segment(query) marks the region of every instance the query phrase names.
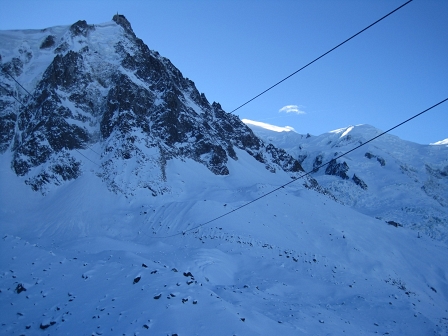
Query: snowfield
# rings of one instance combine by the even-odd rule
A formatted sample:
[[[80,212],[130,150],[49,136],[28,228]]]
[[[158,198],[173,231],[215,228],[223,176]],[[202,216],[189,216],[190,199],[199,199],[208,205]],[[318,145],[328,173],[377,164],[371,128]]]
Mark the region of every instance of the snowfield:
[[[93,171],[44,196],[30,190],[12,172],[6,160],[2,160],[1,177],[1,218],[0,335],[56,334],[77,335],[91,334],[222,335],[368,335],[372,334],[413,335],[444,335],[448,332],[447,308],[448,288],[447,245],[410,229],[392,226],[355,211],[296,183],[198,229],[182,232],[221,215],[277,187],[290,178],[285,174],[273,174],[256,165],[252,157],[241,155],[241,159],[232,163],[230,176],[218,177],[197,162],[172,160],[168,167],[168,178],[175,193],[155,197],[141,196],[130,198],[110,193]]]

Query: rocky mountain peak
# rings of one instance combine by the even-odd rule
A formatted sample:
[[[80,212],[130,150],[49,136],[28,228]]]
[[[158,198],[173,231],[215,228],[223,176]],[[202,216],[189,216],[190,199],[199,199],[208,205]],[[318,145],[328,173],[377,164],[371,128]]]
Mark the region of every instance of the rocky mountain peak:
[[[238,151],[244,151],[254,158],[254,164],[262,164],[269,172],[285,171],[295,178],[302,169],[300,163],[284,151],[262,141],[235,115],[225,112],[219,103],[210,104],[203,93],[199,93],[193,81],[185,77],[170,61],[151,50],[140,39],[136,38],[129,22],[123,15],[116,14],[113,18],[117,28],[109,24],[89,25],[82,20],[66,28],[52,30],[58,33],[35,31],[43,37],[34,39],[38,45],[29,46],[29,50],[46,50],[33,53],[19,67],[22,74],[19,81],[28,81],[31,94],[22,105],[11,97],[21,92],[16,83],[7,76],[0,77],[2,86],[0,123],[4,126],[0,134],[1,150],[11,149],[12,155],[11,167],[32,189],[46,193],[52,188],[82,175],[84,170],[91,166],[112,191],[131,195],[136,189],[146,188],[154,195],[167,192],[169,185],[166,176],[166,164],[171,160],[193,160],[207,167],[214,175],[230,175],[229,160],[239,160]],[[29,68],[43,65],[40,76],[35,72],[26,72]],[[18,57],[12,57],[5,65],[10,67]],[[21,35],[17,34],[17,44],[21,46]],[[50,59],[49,52],[58,45],[54,50],[54,56]],[[102,44],[114,47],[102,49]],[[95,43],[100,38],[104,44]]]
[[[134,37],[135,37],[135,34],[132,28],[130,23],[123,14],[118,14],[118,13],[113,16],[112,20],[122,27],[123,27],[126,32],[130,35]]]

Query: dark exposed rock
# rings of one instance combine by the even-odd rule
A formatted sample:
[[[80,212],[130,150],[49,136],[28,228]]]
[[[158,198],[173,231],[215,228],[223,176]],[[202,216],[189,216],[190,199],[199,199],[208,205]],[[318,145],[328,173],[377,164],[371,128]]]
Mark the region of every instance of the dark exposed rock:
[[[182,274],[186,277],[189,277],[194,278],[191,272],[185,272]]]
[[[402,227],[403,225],[397,222],[393,221],[387,221],[388,224],[396,227]]]
[[[282,167],[284,171],[289,172],[299,172],[304,171],[302,167],[298,161],[288,154],[287,154],[285,150],[277,148],[274,145],[270,144],[266,146],[266,152],[270,154],[271,157],[273,162]]]
[[[55,321],[51,321],[48,323],[41,323],[40,325],[40,329],[44,330],[50,327],[51,326],[55,325],[56,323]]]
[[[11,112],[6,112],[5,114],[1,115],[0,116],[0,153],[4,153],[8,148],[10,144],[13,139],[15,131],[15,127],[17,118],[15,114]]]
[[[70,27],[70,30],[73,36],[77,36],[81,35],[85,37],[88,35],[89,31],[93,30],[95,29],[93,25],[88,25],[86,21],[84,20],[79,20]]]
[[[83,66],[83,58],[82,54],[70,50],[69,52],[64,55],[56,55],[53,61],[44,73],[42,81],[38,87],[38,90],[44,87],[49,88],[56,88],[61,87],[67,89],[71,88],[75,85],[82,90],[92,81],[90,75]]]
[[[112,20],[124,28],[127,33],[131,34],[131,36],[135,37],[135,35],[132,29],[130,22],[126,19],[124,15],[117,14],[115,15],[114,15]]]
[[[448,177],[448,166],[445,166],[444,168],[440,170],[440,175],[444,177]]]
[[[16,286],[15,291],[18,295],[19,294],[22,292],[27,290],[24,286],[24,285],[20,283]]]
[[[22,73],[23,66],[23,62],[20,58],[14,57],[11,61],[2,66],[2,71],[8,75],[11,75],[17,77],[21,75]]]
[[[385,160],[381,157],[379,157],[378,155],[377,160],[380,164],[381,166],[385,166],[386,164]]]
[[[331,160],[326,169],[325,174],[330,175],[338,176],[344,179],[349,179],[349,177],[347,174],[348,169],[349,171],[349,167],[348,165],[345,161],[342,163],[337,163],[335,159]]]
[[[352,178],[355,184],[359,185],[362,189],[367,190],[368,188],[367,184],[355,174],[354,174]]]
[[[55,36],[51,35],[48,35],[42,43],[41,42],[40,49],[48,49],[54,46],[55,44]]]

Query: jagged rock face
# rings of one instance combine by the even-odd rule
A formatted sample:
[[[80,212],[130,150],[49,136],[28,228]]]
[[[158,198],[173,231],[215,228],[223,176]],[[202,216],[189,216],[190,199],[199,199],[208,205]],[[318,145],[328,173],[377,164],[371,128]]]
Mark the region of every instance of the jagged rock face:
[[[349,171],[349,167],[348,165],[345,161],[341,163],[337,163],[337,161],[333,159],[334,160],[331,160],[327,167],[324,174],[338,176],[344,179],[349,179],[349,177],[347,174],[348,169]]]
[[[31,46],[18,57],[14,57],[3,66],[14,76],[18,76],[41,55],[54,55],[32,91],[32,98],[21,92],[5,73],[1,78],[6,96],[2,92],[0,123],[3,127],[0,136],[0,150],[5,152],[10,146],[13,152],[12,169],[35,190],[46,191],[49,185],[57,185],[81,175],[85,160],[81,151],[99,143],[102,151],[97,161],[98,173],[113,191],[130,194],[123,172],[124,167],[132,168],[132,173],[139,187],[148,188],[154,196],[167,191],[165,168],[167,161],[174,158],[189,158],[203,164],[216,175],[229,175],[228,160],[238,160],[235,147],[246,151],[273,173],[279,169],[292,173],[293,177],[302,170],[300,163],[284,151],[263,142],[244,124],[234,115],[225,112],[218,103],[209,104],[204,94],[200,94],[191,80],[184,78],[179,70],[172,65],[170,61],[151,50],[135,35],[129,22],[121,15],[115,15],[112,22],[102,25],[89,25],[84,21],[78,21],[62,33],[58,30],[46,32],[37,46]],[[27,102],[22,105],[7,95],[20,94],[19,101]]]
[[[14,111],[14,101],[12,101],[7,97],[8,91],[0,87],[0,91],[2,96],[0,99],[0,153],[4,153],[8,148],[14,136],[15,131],[15,127],[17,119],[16,113]]]

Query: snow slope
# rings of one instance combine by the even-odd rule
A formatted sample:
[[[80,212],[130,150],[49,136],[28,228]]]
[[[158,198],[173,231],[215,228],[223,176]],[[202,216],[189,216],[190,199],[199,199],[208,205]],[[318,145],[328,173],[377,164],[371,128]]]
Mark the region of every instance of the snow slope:
[[[311,175],[342,202],[367,215],[409,227],[437,239],[448,242],[448,147],[441,145],[422,145],[402,140],[395,136],[386,134],[337,160],[332,169],[322,167]],[[256,134],[266,141],[284,149],[300,161],[304,169],[308,172],[342,154],[382,133],[383,132],[369,125],[360,125],[343,128],[317,136],[301,135],[294,132],[273,132],[267,129],[248,124]]]
[[[1,193],[0,316],[0,335],[45,334],[52,335],[116,334],[197,335],[341,335],[399,334],[404,335],[445,335],[448,331],[448,296],[447,249],[445,245],[406,228],[391,226],[355,211],[296,183],[198,229],[185,231],[192,227],[204,223],[262,195],[290,179],[286,173],[272,174],[255,163],[253,156],[240,152],[240,160],[231,163],[229,176],[216,176],[198,162],[171,160],[167,168],[167,179],[178,193],[152,197],[128,197],[110,192],[95,174],[85,174],[46,196],[33,192],[14,177],[7,160],[2,160],[0,188],[9,193]]]

